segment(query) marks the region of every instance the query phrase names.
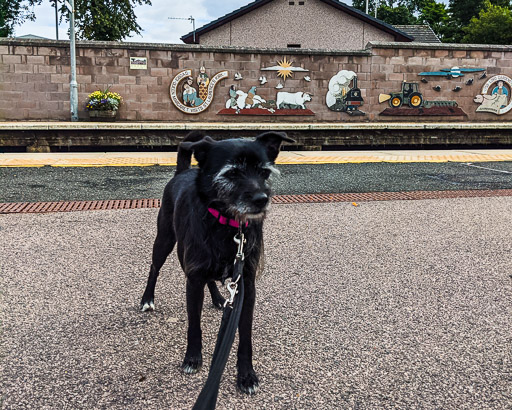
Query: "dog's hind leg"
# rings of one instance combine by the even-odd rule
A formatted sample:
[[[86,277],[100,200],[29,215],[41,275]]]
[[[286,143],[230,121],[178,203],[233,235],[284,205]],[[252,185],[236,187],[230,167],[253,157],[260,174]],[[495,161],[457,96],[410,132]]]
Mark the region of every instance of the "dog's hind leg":
[[[201,314],[204,297],[204,288],[205,284],[202,280],[188,278],[186,286],[186,295],[188,322],[187,341],[187,350],[183,362],[181,366],[184,373],[191,374],[198,372],[198,371],[202,365],[202,333],[200,323]]]
[[[216,281],[211,281],[207,283],[207,284],[211,295],[213,306],[219,309],[222,309],[225,301],[224,297],[220,293],[216,283],[214,282]]]
[[[237,386],[241,392],[251,395],[257,392],[259,385],[259,380],[253,368],[252,357],[252,326],[256,292],[255,289],[254,277],[247,275],[247,279],[244,283],[244,299],[243,306],[239,323],[239,342],[237,368],[238,366]]]
[[[142,311],[151,311],[155,309],[154,300],[154,293],[157,280],[160,270],[166,259],[173,249],[176,242],[175,235],[171,226],[167,225],[163,220],[167,220],[159,214],[158,223],[158,232],[153,247],[152,262],[148,279],[145,291],[141,300],[140,307]]]

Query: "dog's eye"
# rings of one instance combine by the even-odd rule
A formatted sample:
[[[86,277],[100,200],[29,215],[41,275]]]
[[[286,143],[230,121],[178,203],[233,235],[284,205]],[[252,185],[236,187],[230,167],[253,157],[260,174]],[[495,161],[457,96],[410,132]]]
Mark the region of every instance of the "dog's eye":
[[[235,178],[240,176],[241,174],[241,170],[238,168],[232,168],[223,174],[229,178]]]

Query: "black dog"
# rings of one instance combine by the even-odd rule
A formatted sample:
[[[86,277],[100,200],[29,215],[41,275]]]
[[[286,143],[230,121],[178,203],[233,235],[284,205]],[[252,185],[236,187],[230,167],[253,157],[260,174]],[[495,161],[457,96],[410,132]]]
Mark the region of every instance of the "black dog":
[[[259,135],[255,140],[235,139],[216,141],[197,132],[193,132],[186,137],[179,147],[176,173],[164,190],[162,203],[158,216],[158,232],[153,248],[152,263],[146,288],[141,301],[141,311],[154,310],[154,289],[160,269],[176,243],[179,261],[187,277],[186,290],[188,321],[187,349],[182,366],[184,373],[196,373],[202,365],[202,349],[200,319],[204,296],[204,288],[207,283],[214,306],[221,308],[225,301],[214,282],[231,276],[237,248],[233,239],[241,223],[247,241],[244,248],[245,260],[243,277],[245,285],[244,300],[239,326],[238,370],[237,385],[242,392],[253,394],[258,390],[258,379],[252,366],[252,326],[255,297],[255,280],[263,253],[263,222],[270,203],[270,175],[277,172],[273,165],[283,141],[294,142],[283,133],[269,132]],[[190,168],[192,152],[198,162],[199,168]]]

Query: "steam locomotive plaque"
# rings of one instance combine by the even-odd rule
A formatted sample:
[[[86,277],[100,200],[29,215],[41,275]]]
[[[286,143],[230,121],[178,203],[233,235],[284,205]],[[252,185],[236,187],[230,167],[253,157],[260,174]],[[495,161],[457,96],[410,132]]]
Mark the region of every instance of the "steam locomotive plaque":
[[[342,70],[330,79],[329,86],[329,90],[326,96],[326,104],[330,110],[340,112],[345,112],[350,115],[357,116],[365,115],[366,114],[359,109],[364,103],[360,88],[357,87],[357,74],[352,71]]]

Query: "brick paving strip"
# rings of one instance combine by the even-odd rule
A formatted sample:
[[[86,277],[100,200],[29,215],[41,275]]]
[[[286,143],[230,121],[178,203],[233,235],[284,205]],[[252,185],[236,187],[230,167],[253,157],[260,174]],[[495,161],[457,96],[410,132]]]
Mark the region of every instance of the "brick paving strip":
[[[315,194],[287,195],[277,195],[272,198],[273,204],[353,202],[403,200],[443,199],[450,198],[495,197],[512,196],[512,189],[502,189],[498,190],[468,190],[434,191],[388,192],[350,193]],[[160,199],[135,199],[133,200],[102,200],[78,201],[31,202],[0,203],[0,214],[27,213],[43,213],[100,210],[160,208]]]

